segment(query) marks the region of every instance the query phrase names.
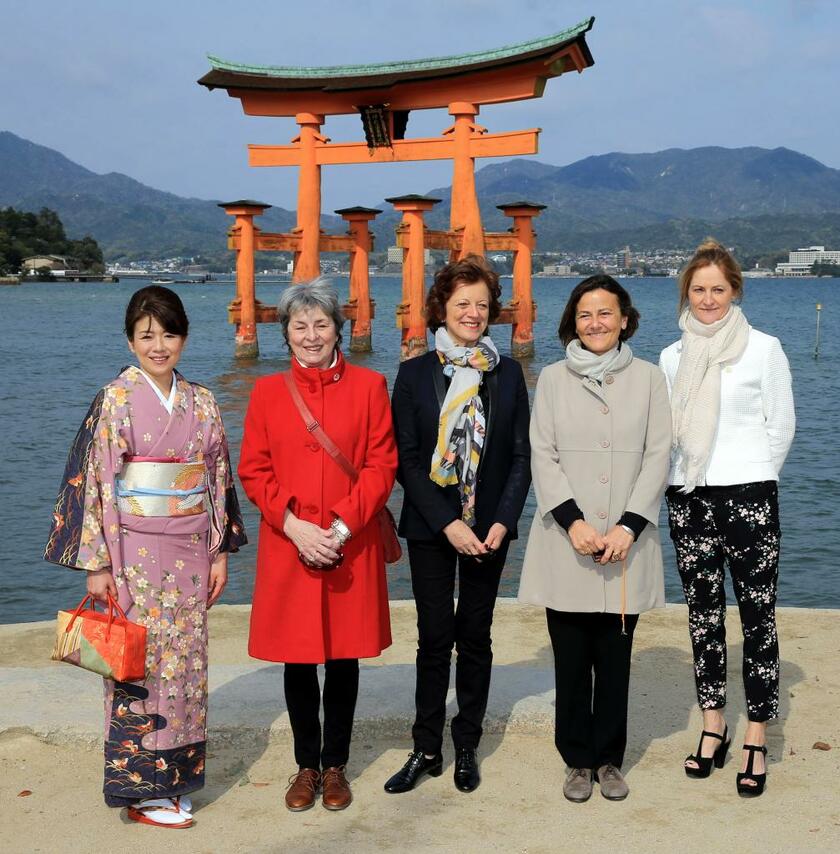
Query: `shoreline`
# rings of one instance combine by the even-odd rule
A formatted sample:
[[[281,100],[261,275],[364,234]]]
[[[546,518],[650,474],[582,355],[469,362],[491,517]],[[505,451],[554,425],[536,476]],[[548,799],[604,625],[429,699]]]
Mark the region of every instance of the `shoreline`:
[[[383,781],[404,762],[411,745],[416,634],[414,605],[409,599],[390,603],[394,644],[378,658],[363,661],[349,772],[355,802],[343,813],[331,814],[319,806],[302,815],[288,813],[281,802],[293,766],[290,731],[282,692],[282,665],[249,659],[246,646],[249,606],[219,605],[210,612],[210,696],[207,788],[194,795],[196,822],[186,844],[199,851],[334,851],[337,833],[346,852],[395,851],[556,852],[560,838],[606,851],[681,852],[715,850],[722,826],[737,825],[738,837],[769,852],[840,850],[840,623],[835,609],[778,608],[781,653],[781,716],[768,727],[768,789],[759,800],[738,800],[734,786],[740,750],[707,781],[689,780],[682,771],[682,757],[694,750],[702,721],[695,702],[686,606],[673,605],[643,614],[635,635],[625,770],[632,794],[623,804],[608,803],[595,792],[589,804],[571,805],[561,797],[564,766],[553,745],[554,685],[553,661],[543,610],[500,598],[495,611],[493,679],[480,758],[483,783],[472,796],[456,792],[451,780],[453,751],[447,729],[444,744],[444,776],[423,781],[413,793],[391,797],[382,792]],[[46,621],[0,626],[0,759],[1,847],[3,851],[110,851],[123,844],[180,845],[184,841],[119,818],[101,800],[102,693],[99,679],[91,673],[49,661],[55,624]],[[740,746],[746,726],[741,678],[741,640],[737,609],[729,609],[728,718],[734,746]],[[454,710],[454,689],[450,686],[448,714]],[[817,740],[832,746],[828,751],[813,748]]]

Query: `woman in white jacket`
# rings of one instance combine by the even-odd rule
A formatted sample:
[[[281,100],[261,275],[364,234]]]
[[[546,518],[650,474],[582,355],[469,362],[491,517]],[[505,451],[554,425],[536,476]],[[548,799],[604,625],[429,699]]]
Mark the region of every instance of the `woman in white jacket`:
[[[795,419],[789,365],[778,340],[751,327],[736,302],[743,294],[741,270],[729,252],[714,240],[707,240],[698,249],[680,276],[680,339],[662,352],[659,363],[666,376],[672,409],[673,437],[672,465],[666,497],[671,533],[688,608],[698,701],[703,714],[703,731],[697,751],[685,760],[686,775],[707,778],[713,765],[722,768],[730,741],[724,715],[726,700],[726,665],[724,565],[728,565],[740,611],[744,638],[743,677],[748,717],[741,768],[735,784],[741,796],[760,796],[766,781],[765,723],[778,715],[779,659],[775,612],[780,536],[777,481],[794,435]]]

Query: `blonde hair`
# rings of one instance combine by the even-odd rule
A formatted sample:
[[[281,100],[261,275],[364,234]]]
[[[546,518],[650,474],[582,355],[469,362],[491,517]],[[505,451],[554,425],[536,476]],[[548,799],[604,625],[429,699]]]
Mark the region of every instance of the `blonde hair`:
[[[688,300],[688,290],[692,279],[697,270],[705,266],[714,265],[718,267],[734,291],[735,298],[740,299],[743,295],[743,278],[740,266],[731,253],[714,238],[708,237],[697,248],[688,263],[681,272],[679,278],[679,311],[682,311]]]

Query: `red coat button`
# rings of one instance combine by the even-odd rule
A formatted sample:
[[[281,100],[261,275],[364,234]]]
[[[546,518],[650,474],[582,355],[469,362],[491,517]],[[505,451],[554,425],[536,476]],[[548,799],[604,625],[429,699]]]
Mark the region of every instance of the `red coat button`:
[[[601,441],[601,446],[604,448],[608,448],[610,445],[610,441],[605,439]]]
[[[602,413],[604,414],[608,414],[609,412],[609,407],[605,405],[604,405],[601,410]]]

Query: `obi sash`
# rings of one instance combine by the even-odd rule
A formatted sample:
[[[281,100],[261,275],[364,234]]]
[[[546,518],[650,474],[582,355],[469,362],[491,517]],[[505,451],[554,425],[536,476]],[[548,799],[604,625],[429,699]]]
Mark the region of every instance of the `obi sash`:
[[[204,462],[129,456],[116,482],[117,501],[120,512],[140,517],[171,517],[196,515],[206,512],[205,496],[207,491],[206,480],[206,468]]]

